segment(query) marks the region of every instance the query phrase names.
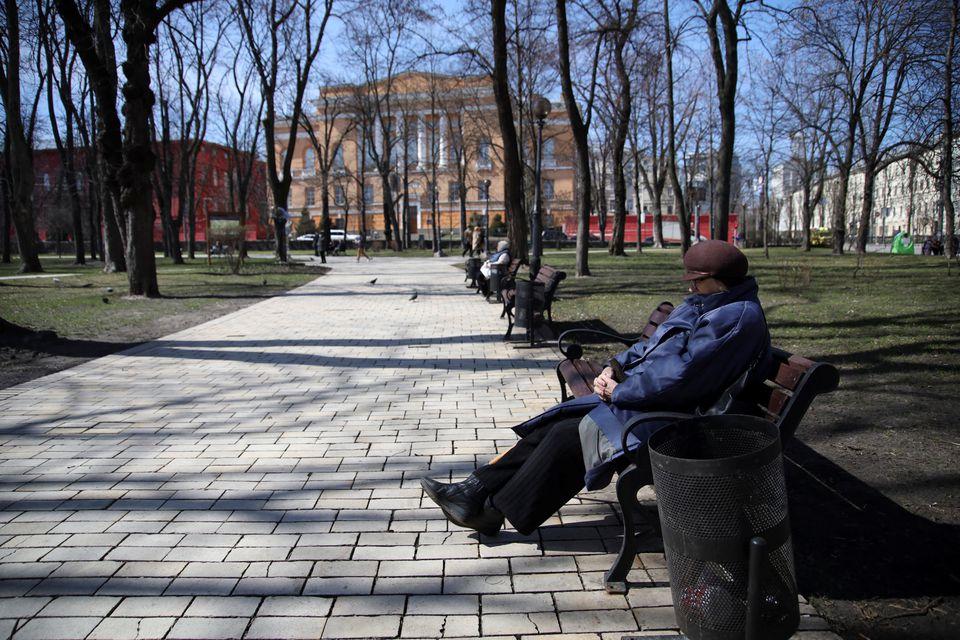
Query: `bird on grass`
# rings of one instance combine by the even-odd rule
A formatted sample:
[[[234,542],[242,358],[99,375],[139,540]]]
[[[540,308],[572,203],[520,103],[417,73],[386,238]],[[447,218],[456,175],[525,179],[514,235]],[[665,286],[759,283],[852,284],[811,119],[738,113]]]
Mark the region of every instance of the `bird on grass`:
[[[52,282],[58,287],[62,286],[62,281],[59,277],[54,277],[53,279],[52,277]]]
[[[102,301],[104,304],[108,304],[110,302],[109,298],[103,296]]]
[[[375,278],[371,280],[370,279],[369,284],[373,285],[377,282],[378,278]]]
[[[111,287],[106,287],[105,290],[106,293],[113,293],[114,289]]]
[[[417,300],[418,296],[418,292],[416,291],[415,290],[411,296],[410,295],[409,301],[413,301]]]
[[[267,284],[267,279],[263,279],[262,284],[264,286],[268,285]]]

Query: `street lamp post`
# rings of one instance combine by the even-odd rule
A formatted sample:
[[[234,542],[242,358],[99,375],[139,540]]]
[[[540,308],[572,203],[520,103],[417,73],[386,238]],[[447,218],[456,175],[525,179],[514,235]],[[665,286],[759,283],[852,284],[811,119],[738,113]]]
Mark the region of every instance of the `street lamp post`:
[[[531,248],[530,277],[534,278],[538,272],[540,267],[542,251],[541,223],[542,209],[542,196],[541,175],[543,132],[545,121],[550,113],[552,105],[548,99],[539,95],[535,100],[534,107],[534,114],[537,124],[537,137],[535,171],[535,201],[534,214],[531,221],[531,231],[532,239]]]
[[[484,179],[482,183],[484,191],[483,195],[484,197],[484,253],[489,255],[489,237],[490,233],[489,218],[489,206],[491,181],[488,179]]]

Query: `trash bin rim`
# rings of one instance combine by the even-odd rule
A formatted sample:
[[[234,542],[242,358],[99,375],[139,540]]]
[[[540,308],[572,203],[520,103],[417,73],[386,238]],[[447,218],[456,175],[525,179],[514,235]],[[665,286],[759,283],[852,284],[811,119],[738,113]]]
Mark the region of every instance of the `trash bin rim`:
[[[779,431],[775,424],[757,416],[738,414],[720,414],[695,416],[675,420],[658,430],[648,439],[647,446],[649,451],[651,463],[662,468],[666,462],[672,461],[674,466],[682,466],[685,472],[695,475],[711,475],[732,464],[765,464],[781,454]],[[744,422],[752,423],[753,427],[746,430],[762,432],[771,437],[771,441],[758,449],[743,454],[713,458],[692,458],[665,454],[657,450],[656,446],[664,443],[669,437],[681,429],[680,425],[691,422],[720,422],[723,419],[736,419],[740,425]],[[720,429],[733,428],[726,426],[715,425],[705,428]]]

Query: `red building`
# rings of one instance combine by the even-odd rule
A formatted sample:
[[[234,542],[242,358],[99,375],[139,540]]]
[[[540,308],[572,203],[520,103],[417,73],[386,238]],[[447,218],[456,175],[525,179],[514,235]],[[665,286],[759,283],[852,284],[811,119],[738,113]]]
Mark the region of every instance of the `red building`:
[[[677,215],[672,214],[663,214],[663,236],[665,242],[679,244],[680,238],[680,228]],[[628,214],[626,218],[625,233],[625,244],[635,244],[637,240],[638,224],[638,216],[634,214]],[[647,215],[642,224],[641,237],[643,241],[653,237],[653,215]],[[710,224],[709,215],[701,213],[699,217],[699,235],[704,238],[710,238]],[[574,237],[577,232],[577,222],[574,216],[565,217],[563,231],[567,236]],[[733,242],[738,229],[738,214],[729,214],[728,242]],[[591,215],[589,235],[600,238],[599,216]],[[608,215],[604,236],[604,240],[609,240],[612,233],[613,223],[612,216]],[[693,228],[696,224],[696,216],[692,216],[690,237],[693,237]]]
[[[72,218],[66,184],[68,177],[63,170],[59,152],[55,149],[39,149],[33,153],[35,178],[34,203],[37,231],[41,240],[53,240],[59,232],[62,238],[72,235]],[[215,143],[203,142],[197,158],[195,174],[195,196],[196,240],[203,243],[206,238],[206,220],[208,212],[231,212],[229,179],[233,176],[230,148]],[[257,158],[253,164],[251,184],[249,190],[246,221],[246,240],[267,240],[271,227],[267,213],[266,180],[265,163]],[[74,175],[81,198],[84,222],[85,241],[90,242],[89,211],[92,185],[87,174],[83,170],[85,149],[78,149]],[[154,240],[159,244],[164,240],[158,204],[154,224]],[[178,186],[174,181],[172,207],[173,217],[179,216]],[[184,220],[180,236],[182,242],[186,242],[187,226]],[[170,153],[177,154],[178,141],[173,141]],[[174,175],[179,174],[175,166]]]
[[[230,181],[236,179],[230,149],[224,145],[203,141],[196,160],[194,201],[196,224],[195,239],[199,242],[206,242],[206,222],[208,213],[235,213],[230,204]],[[266,240],[271,228],[267,213],[266,174],[265,162],[255,159],[253,165],[251,183],[249,190],[246,217],[246,240]],[[162,222],[158,211],[154,224],[154,240],[159,243],[163,240]],[[175,218],[179,215],[179,201],[176,182],[174,182],[171,209]],[[171,145],[170,153],[177,157],[181,142],[175,140]],[[187,225],[185,219],[181,229],[181,241],[186,242]],[[176,166],[173,175],[179,175]]]

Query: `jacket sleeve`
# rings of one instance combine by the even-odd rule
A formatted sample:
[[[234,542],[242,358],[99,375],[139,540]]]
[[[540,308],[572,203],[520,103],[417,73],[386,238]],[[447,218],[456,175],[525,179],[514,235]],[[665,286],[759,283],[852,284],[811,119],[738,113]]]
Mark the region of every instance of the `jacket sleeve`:
[[[690,410],[715,397],[744,371],[760,351],[767,338],[767,331],[761,310],[752,304],[737,302],[720,312],[702,317],[686,338],[685,344],[671,345],[647,360],[642,371],[617,385],[612,395],[612,404],[617,407],[633,409],[667,408],[683,408]]]
[[[612,357],[612,359],[620,363],[620,365],[625,367],[627,366],[641,357],[646,346],[646,341],[640,340],[624,351]]]

